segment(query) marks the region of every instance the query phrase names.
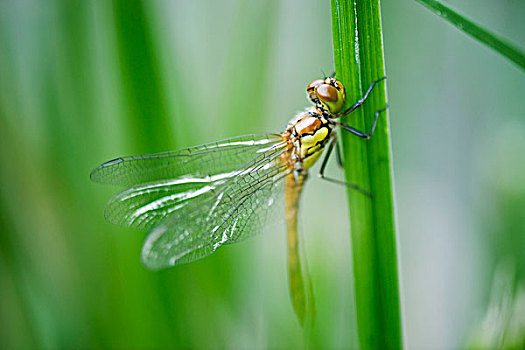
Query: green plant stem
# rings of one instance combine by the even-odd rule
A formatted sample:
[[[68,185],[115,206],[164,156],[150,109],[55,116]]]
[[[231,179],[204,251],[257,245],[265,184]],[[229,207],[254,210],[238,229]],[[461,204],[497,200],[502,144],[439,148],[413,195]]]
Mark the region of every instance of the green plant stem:
[[[507,58],[521,68],[525,70],[525,52],[512,44],[485,29],[451,9],[442,3],[435,0],[416,0],[444,19],[451,23],[459,29],[491,48],[495,51]]]
[[[356,184],[373,194],[372,199],[354,190],[348,190],[351,232],[356,309],[359,343],[361,349],[399,349],[403,346],[398,277],[398,266],[395,227],[391,151],[388,122],[388,112],[383,112],[380,117],[375,132],[370,140],[364,140],[348,132],[341,131],[346,177],[347,181]],[[332,18],[335,66],[337,77],[345,85],[347,97],[347,108],[359,100],[373,81],[385,76],[380,10],[379,0],[356,1],[344,0],[332,0]],[[387,105],[385,80],[376,86],[363,106],[344,118],[342,122],[366,132],[370,130],[375,112]]]

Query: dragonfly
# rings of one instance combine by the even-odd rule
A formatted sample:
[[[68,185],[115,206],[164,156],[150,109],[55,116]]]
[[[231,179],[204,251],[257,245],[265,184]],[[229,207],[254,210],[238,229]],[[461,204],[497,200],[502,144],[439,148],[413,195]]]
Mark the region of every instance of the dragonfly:
[[[256,234],[265,224],[270,212],[284,191],[284,208],[287,233],[289,282],[292,293],[292,303],[300,319],[304,320],[305,286],[301,279],[297,227],[298,205],[302,189],[308,176],[308,170],[315,164],[326,149],[326,153],[320,167],[319,176],[328,181],[342,183],[367,195],[360,187],[325,176],[324,172],[329,158],[338,141],[334,128],[339,127],[364,139],[369,139],[374,132],[379,115],[386,107],[376,112],[370,131],[365,133],[340,122],[340,117],[349,114],[363,104],[376,84],[386,78],[381,78],[371,83],[364,96],[348,109],[342,110],[346,100],[345,88],[334,76],[310,82],[306,88],[307,97],[313,105],[295,116],[282,133],[246,135],[174,151],[113,159],[98,166],[91,172],[90,178],[96,182],[126,187],[108,202],[105,209],[105,218],[112,223],[136,229],[149,231],[142,248],[142,262],[149,269],[159,269],[191,262],[206,257],[224,245],[240,242]],[[341,164],[339,152],[336,146],[337,162]]]

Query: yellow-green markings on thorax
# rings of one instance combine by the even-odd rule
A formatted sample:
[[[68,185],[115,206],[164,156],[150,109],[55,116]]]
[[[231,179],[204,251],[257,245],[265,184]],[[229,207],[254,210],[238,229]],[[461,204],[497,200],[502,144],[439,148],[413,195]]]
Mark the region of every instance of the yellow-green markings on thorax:
[[[324,146],[330,137],[332,127],[325,118],[318,114],[315,108],[311,108],[311,112],[308,113],[294,125],[294,128],[299,141],[298,146],[297,153],[302,163],[305,170],[311,167],[318,159],[323,152]]]

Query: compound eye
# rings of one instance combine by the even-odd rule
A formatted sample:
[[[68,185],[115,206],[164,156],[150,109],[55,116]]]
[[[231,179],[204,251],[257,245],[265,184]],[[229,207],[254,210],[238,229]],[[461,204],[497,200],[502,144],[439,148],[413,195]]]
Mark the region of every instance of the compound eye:
[[[316,89],[319,85],[324,84],[324,81],[322,80],[315,80],[313,81],[307,85],[307,95],[310,100],[315,103],[318,101],[318,97],[316,93]]]
[[[313,89],[318,86],[322,84],[324,84],[324,80],[317,79],[319,80],[315,80],[311,82],[307,85],[307,90]]]
[[[321,84],[323,85],[318,86],[316,90],[317,96],[324,102],[337,102],[339,98],[339,94],[337,89],[334,87],[330,85],[326,84]]]
[[[328,112],[332,114],[336,114],[340,112],[343,107],[345,100],[344,89],[342,89],[342,85],[338,85],[334,86],[326,83],[319,85],[316,89],[316,93],[318,97],[320,103]]]

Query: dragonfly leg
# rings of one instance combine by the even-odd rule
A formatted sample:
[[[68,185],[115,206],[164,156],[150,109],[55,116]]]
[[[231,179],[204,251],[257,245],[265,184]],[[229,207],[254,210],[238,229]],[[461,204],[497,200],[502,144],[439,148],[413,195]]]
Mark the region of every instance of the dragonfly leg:
[[[334,183],[346,186],[361,193],[370,198],[373,197],[371,193],[363,189],[359,186],[355,184],[336,179],[325,176],[324,173],[328,160],[335,145],[337,145],[337,139],[333,138],[328,147],[327,151],[325,155],[318,175],[322,179]]]
[[[335,140],[330,142],[335,144],[336,149],[335,147],[337,165],[342,169],[344,165],[343,161],[342,152],[340,146],[340,144],[337,138],[334,133],[333,140]],[[324,172],[324,168],[323,165],[326,166],[328,156],[327,158],[325,155],[322,165],[322,172]],[[327,153],[332,152],[332,149],[328,149]],[[329,148],[331,145],[330,143]]]
[[[336,125],[337,125],[350,132],[362,138],[366,139],[370,139],[375,129],[378,119],[379,115],[384,111],[389,108],[389,107],[388,103],[386,106],[375,112],[375,116],[371,129],[369,133],[364,133],[353,128],[345,124],[336,121]]]
[[[342,152],[340,146],[340,144],[336,138],[335,144],[336,142],[336,159],[337,163],[340,168],[343,168],[344,165],[342,156]]]
[[[372,90],[375,85],[380,82],[386,79],[386,76],[372,82],[368,89],[363,97],[347,110],[339,114],[339,116],[346,115],[350,113],[359,107],[365,102]]]

